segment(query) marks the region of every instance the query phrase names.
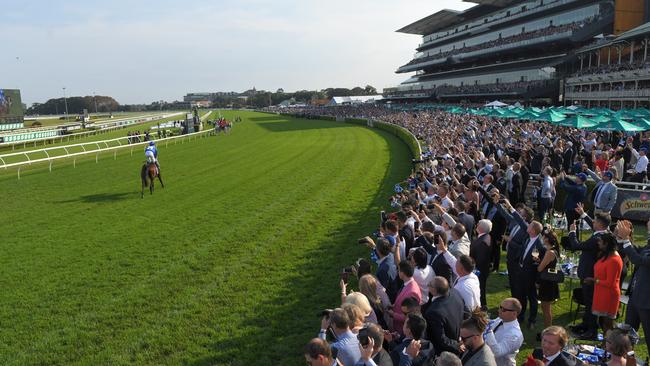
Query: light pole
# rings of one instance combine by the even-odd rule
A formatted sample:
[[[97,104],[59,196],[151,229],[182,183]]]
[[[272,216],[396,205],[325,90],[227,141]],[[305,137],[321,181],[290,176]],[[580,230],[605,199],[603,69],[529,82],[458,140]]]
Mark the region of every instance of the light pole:
[[[65,110],[65,119],[67,122],[68,118],[68,111],[67,102],[66,91],[66,87],[63,87],[64,98]]]
[[[95,109],[95,113],[98,114],[98,110],[96,96],[96,94],[97,93],[93,92],[94,99]]]

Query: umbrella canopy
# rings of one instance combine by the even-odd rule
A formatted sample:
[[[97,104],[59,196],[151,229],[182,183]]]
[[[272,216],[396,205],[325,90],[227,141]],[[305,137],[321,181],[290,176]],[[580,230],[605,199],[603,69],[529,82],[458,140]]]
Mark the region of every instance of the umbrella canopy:
[[[529,120],[535,120],[541,115],[528,110],[519,115],[518,119]]]
[[[597,123],[585,117],[577,115],[575,115],[556,123],[561,126],[583,129],[591,127],[594,127],[598,125]]]
[[[631,123],[618,119],[612,119],[605,122],[599,123],[598,125],[589,128],[590,130],[605,131],[628,131],[626,132],[644,131],[645,128],[637,126]]]

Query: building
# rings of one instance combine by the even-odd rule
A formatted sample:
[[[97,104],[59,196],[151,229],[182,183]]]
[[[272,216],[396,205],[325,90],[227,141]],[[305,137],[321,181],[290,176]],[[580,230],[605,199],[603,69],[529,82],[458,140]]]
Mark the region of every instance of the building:
[[[397,32],[421,35],[422,39],[412,60],[398,68],[397,73],[415,73],[398,87],[383,90],[386,100],[399,101],[433,100],[441,102],[483,102],[497,99],[509,101],[536,102],[548,104],[558,103],[563,90],[563,80],[568,70],[567,64],[574,62],[576,51],[595,42],[597,37],[624,32],[643,23],[648,17],[648,0],[465,0],[476,5],[464,11],[442,10],[402,28]]]
[[[587,107],[604,107],[616,109],[645,107],[650,109],[650,63],[648,49],[650,38],[650,23],[646,23],[640,26],[611,39],[606,38],[597,43],[580,49],[567,65],[567,76],[564,83],[564,104],[580,104]]]
[[[199,102],[206,102],[210,103],[220,97],[235,97],[240,95],[240,93],[234,92],[202,92],[200,93],[190,93],[186,94],[183,98],[184,102],[188,102],[192,103]]]
[[[20,90],[14,89],[0,89],[0,131],[4,131],[18,129],[24,127],[24,112],[21,97]]]
[[[372,95],[368,96],[353,96],[333,97],[326,106],[356,105],[359,104],[370,104],[374,103],[383,99],[383,95]]]

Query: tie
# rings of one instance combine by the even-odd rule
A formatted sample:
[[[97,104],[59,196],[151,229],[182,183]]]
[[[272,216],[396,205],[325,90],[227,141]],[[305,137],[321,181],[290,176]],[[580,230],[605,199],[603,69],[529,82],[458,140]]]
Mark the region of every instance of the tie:
[[[531,237],[529,240],[526,248],[525,251],[520,259],[519,263],[520,267],[523,267],[524,261],[525,258],[532,247],[533,240]]]
[[[604,192],[605,184],[602,184],[599,188],[596,194],[594,201],[595,206],[598,208],[602,207],[603,206],[599,205],[601,199]]]

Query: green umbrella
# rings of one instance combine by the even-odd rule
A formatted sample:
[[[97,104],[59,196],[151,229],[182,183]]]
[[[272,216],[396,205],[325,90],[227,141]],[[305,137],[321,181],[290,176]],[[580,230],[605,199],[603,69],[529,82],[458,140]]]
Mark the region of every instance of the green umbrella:
[[[524,120],[537,120],[537,119],[540,115],[529,110],[528,110],[519,115],[519,117],[517,118]]]
[[[631,123],[618,119],[612,119],[605,122],[599,123],[598,125],[589,128],[590,130],[605,131],[624,131],[629,132],[644,131],[645,128],[637,126]]]
[[[589,128],[590,127],[594,127],[598,125],[597,123],[585,117],[577,115],[575,115],[556,123],[561,126],[570,127],[581,129]]]
[[[611,120],[612,118],[606,115],[599,114],[601,115],[596,115],[595,117],[589,118],[593,121],[599,123],[607,122]]]

